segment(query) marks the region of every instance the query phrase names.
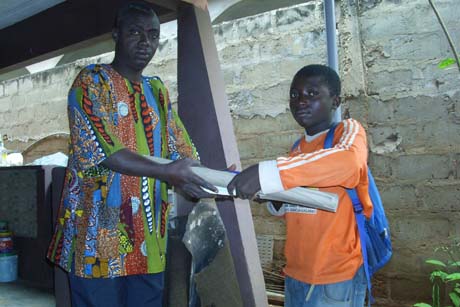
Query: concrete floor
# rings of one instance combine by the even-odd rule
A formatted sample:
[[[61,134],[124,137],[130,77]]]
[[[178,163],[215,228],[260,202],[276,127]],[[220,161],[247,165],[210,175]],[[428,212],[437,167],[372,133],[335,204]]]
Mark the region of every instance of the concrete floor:
[[[55,299],[53,295],[50,291],[33,288],[26,285],[20,282],[15,282],[11,283],[0,283],[0,306],[5,307],[55,307]]]

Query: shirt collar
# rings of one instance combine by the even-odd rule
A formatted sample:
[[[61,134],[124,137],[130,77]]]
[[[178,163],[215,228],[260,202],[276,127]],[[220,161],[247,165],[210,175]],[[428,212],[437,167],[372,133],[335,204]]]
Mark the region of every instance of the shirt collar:
[[[319,132],[316,134],[311,136],[307,134],[306,130],[305,133],[305,139],[307,143],[309,143],[316,139],[320,136],[328,132],[329,130],[330,129],[326,129],[326,130]]]

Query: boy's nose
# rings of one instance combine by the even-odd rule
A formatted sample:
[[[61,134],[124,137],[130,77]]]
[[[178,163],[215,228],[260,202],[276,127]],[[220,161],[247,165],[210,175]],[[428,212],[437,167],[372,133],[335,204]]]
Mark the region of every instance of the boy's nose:
[[[298,102],[301,105],[306,105],[310,104],[310,100],[306,97],[304,96],[300,96]]]

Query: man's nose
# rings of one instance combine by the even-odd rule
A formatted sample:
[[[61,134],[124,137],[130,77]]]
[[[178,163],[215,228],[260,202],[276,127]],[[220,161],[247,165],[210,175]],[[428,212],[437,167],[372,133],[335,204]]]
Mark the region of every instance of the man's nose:
[[[146,33],[141,32],[140,35],[139,44],[148,45],[150,44],[150,42],[147,35],[146,34]]]

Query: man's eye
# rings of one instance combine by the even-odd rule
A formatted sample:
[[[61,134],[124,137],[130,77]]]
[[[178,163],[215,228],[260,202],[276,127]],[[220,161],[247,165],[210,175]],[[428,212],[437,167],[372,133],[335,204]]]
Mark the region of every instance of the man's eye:
[[[132,35],[138,35],[141,33],[137,30],[131,30],[130,33]]]
[[[290,98],[292,99],[296,99],[300,96],[299,95],[297,91],[291,91],[290,94]]]
[[[153,31],[155,32],[151,32],[150,35],[153,39],[157,39],[159,36],[159,32]]]

